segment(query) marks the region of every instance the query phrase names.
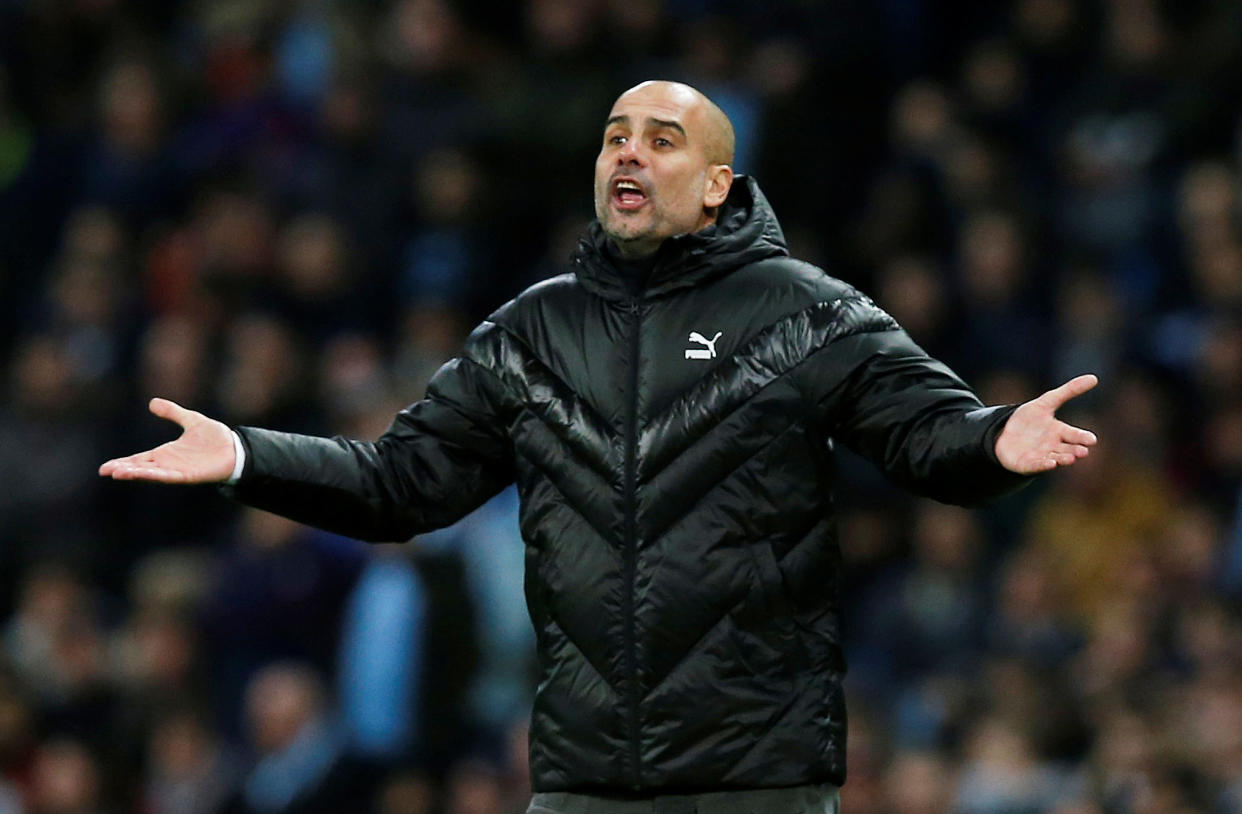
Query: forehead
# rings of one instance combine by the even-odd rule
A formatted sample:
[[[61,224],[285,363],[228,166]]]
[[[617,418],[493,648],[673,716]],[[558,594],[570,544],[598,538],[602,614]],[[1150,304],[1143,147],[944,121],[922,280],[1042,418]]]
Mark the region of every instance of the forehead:
[[[624,116],[629,118],[632,124],[641,123],[649,118],[678,122],[688,131],[699,126],[702,113],[702,102],[691,90],[677,86],[644,85],[622,94],[613,105],[609,118]]]

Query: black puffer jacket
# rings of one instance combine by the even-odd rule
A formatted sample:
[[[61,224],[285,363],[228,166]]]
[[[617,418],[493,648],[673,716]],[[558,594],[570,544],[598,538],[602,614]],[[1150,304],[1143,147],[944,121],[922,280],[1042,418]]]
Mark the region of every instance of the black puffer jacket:
[[[1009,410],[983,407],[956,375],[924,354],[871,300],[812,266],[789,258],[777,223],[754,181],[738,179],[715,227],[664,243],[645,293],[633,298],[608,262],[597,226],[582,242],[573,272],[541,283],[504,306],[472,333],[461,356],[437,372],[424,399],[399,414],[387,434],[373,444],[242,429],[249,460],[234,493],[243,501],[352,536],[391,541],[450,523],[516,479],[527,555],[526,591],[543,667],[531,727],[531,763],[535,790],[643,792],[772,787],[844,780],[845,734],[838,610],[839,559],[832,504],[834,438],[862,451],[901,484],[942,500],[971,504],[1017,484],[995,461],[991,449]]]

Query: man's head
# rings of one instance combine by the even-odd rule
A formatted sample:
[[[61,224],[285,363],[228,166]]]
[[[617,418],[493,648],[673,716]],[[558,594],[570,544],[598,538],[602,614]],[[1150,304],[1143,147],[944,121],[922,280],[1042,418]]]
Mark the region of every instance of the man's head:
[[[640,257],[653,254],[667,237],[701,230],[715,221],[717,209],[726,199],[733,180],[734,135],[732,125],[722,110],[699,91],[682,83],[648,80],[619,96],[609,115],[595,173],[595,210],[604,232],[625,256]]]
[[[252,743],[263,754],[277,753],[289,747],[305,727],[323,715],[325,701],[323,684],[312,669],[302,664],[287,662],[272,664],[262,669],[252,677],[246,689],[246,711]]]

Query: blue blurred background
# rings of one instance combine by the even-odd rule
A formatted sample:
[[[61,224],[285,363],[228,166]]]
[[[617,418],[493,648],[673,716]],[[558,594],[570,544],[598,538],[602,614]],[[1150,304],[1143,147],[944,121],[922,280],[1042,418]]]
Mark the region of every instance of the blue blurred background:
[[[1233,0],[784,0],[523,0],[0,0],[0,814],[375,812],[379,814],[516,814],[526,807],[525,723],[533,673],[511,492],[452,529],[399,545],[368,547],[231,505],[211,490],[113,484],[95,477],[99,462],[171,439],[175,431],[144,412],[157,393],[232,423],[374,438],[487,312],[530,283],[557,272],[591,214],[590,177],[604,117],[616,94],[647,77],[688,80],[731,114],[739,135],[738,169],[759,178],[796,252],[868,292],[993,403],[1024,400],[1078,372],[1098,372],[1104,384],[1068,414],[1104,439],[1088,460],[974,514],[906,497],[854,458],[844,461],[841,501],[851,713],[846,814],[1236,814],[1242,811],[1242,540],[1237,511],[1242,457],[1242,5]]]

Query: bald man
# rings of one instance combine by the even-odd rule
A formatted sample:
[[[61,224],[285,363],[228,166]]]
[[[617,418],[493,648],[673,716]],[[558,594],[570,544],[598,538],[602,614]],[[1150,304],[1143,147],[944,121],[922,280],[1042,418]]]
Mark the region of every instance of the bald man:
[[[838,596],[840,573],[832,500],[833,445],[844,443],[875,461],[891,478],[919,493],[957,504],[978,504],[1087,455],[1096,437],[1055,419],[1057,407],[1096,384],[1083,375],[1023,405],[986,408],[948,368],[924,354],[889,316],[856,290],[788,254],[778,222],[754,179],[733,175],[733,130],[721,110],[693,87],[648,81],[620,95],[606,119],[594,183],[596,215],[565,273],[534,286],[493,313],[430,382],[426,397],[399,413],[384,436],[371,443],[230,427],[162,399],[150,408],[185,429],[173,443],[102,465],[102,475],[176,483],[221,481],[237,500],[364,540],[400,540],[453,522],[515,480],[520,494],[529,613],[536,629],[541,671],[531,721],[532,814],[673,812],[794,814],[835,812],[846,768]]]

